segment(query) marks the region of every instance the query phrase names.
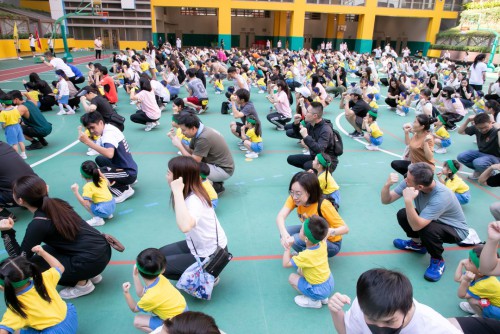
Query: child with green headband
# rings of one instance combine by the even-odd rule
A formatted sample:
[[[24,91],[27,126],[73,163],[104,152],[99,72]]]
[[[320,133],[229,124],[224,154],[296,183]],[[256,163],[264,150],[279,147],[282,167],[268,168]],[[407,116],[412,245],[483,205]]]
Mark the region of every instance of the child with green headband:
[[[209,165],[203,162],[200,162],[200,176],[202,181],[202,185],[208,194],[212,203],[212,205],[214,209],[217,207],[218,203],[218,195],[213,186],[210,180],[206,179],[210,173],[210,170]]]
[[[434,144],[438,147],[433,151],[437,154],[443,154],[447,153],[447,149],[451,144],[450,135],[446,128],[447,124],[447,115],[438,115],[435,123],[434,124],[434,130],[433,134],[434,140]]]
[[[79,187],[77,183],[75,183],[70,187],[79,202],[87,211],[94,216],[86,222],[91,226],[101,226],[105,224],[104,219],[111,219],[116,208],[116,202],[109,189],[109,182],[99,169],[95,162],[91,161],[86,161],[82,163],[80,170],[81,175],[87,182],[83,187],[83,192],[81,196],[79,193]]]
[[[0,97],[0,103],[3,105],[4,109],[0,111],[0,124],[4,130],[7,143],[20,155],[22,159],[27,159],[24,142],[25,139],[23,133],[20,123],[21,119],[21,115],[16,106],[13,105],[12,97],[10,93],[4,95]]]
[[[253,116],[250,115],[246,117],[246,123],[244,127],[242,127],[241,134],[241,138],[243,141],[243,146],[240,147],[241,150],[246,150],[246,154],[245,157],[252,159],[258,158],[263,149],[262,131],[260,121]]]
[[[455,160],[447,160],[443,165],[442,172],[437,172],[438,180],[448,188],[453,191],[461,205],[469,203],[471,197],[469,187],[457,173],[461,166],[459,162]]]
[[[467,299],[467,302],[461,302],[459,306],[464,311],[472,314],[476,314],[484,318],[500,320],[500,281],[494,276],[488,276],[482,275],[479,271],[481,255],[484,245],[478,245],[469,251],[469,257],[459,262],[454,277],[455,281],[460,283],[457,294],[459,298]]]
[[[340,188],[333,176],[331,172],[332,168],[331,158],[326,154],[318,153],[312,163],[313,169],[317,171],[318,180],[324,196],[329,197],[333,200],[333,204],[338,211],[340,203]]]
[[[162,326],[164,320],[172,318],[188,310],[186,302],[182,295],[170,282],[163,274],[167,265],[165,256],[156,248],[148,248],[139,253],[133,271],[133,280],[136,293],[140,300],[136,303],[131,296],[129,292],[131,286],[130,282],[125,282],[122,287],[125,299],[131,311],[135,313],[142,312],[149,312],[153,315],[137,315],[134,320],[134,326],[138,329],[144,332],[149,333],[157,328]],[[144,282],[144,287],[141,281],[140,276]]]
[[[364,135],[365,140],[369,143],[364,147],[368,150],[373,151],[378,151],[380,146],[383,142],[383,133],[379,127],[377,121],[378,114],[375,110],[370,110],[367,114],[363,120],[363,128],[367,131]]]
[[[329,228],[327,221],[323,218],[315,215],[304,221],[300,231],[300,238],[305,241],[307,249],[292,257],[290,251],[290,246],[286,246],[283,256],[283,267],[288,268],[293,267],[298,269],[296,273],[289,274],[289,282],[291,286],[302,294],[294,298],[296,304],[302,307],[309,308],[320,308],[328,303],[328,299],[333,292],[334,286],[334,281],[328,262],[326,240]]]

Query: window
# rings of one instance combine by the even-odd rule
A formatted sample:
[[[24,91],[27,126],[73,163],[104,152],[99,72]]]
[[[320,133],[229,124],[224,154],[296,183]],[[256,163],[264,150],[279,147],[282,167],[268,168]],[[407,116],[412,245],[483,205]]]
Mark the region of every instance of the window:
[[[305,15],[305,19],[308,20],[321,20],[321,13],[306,12]]]
[[[216,16],[218,11],[214,8],[205,8],[185,7],[181,7],[180,13],[181,15],[196,16]]]
[[[231,10],[231,16],[238,17],[242,17],[261,18],[269,18],[271,17],[271,13],[270,11],[260,10],[250,10],[235,9]]]
[[[359,15],[350,14],[346,14],[345,17],[346,22],[358,22],[359,20]]]

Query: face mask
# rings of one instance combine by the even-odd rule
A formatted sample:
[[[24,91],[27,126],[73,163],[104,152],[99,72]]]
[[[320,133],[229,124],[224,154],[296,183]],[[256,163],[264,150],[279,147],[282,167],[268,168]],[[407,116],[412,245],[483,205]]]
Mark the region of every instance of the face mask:
[[[380,327],[375,325],[369,324],[367,324],[372,334],[399,334],[401,331],[402,329],[402,325],[400,328]]]

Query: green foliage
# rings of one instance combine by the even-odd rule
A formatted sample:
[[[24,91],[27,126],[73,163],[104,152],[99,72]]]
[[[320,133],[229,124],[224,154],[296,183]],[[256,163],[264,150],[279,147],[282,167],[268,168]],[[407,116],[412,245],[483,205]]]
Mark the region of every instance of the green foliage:
[[[490,47],[476,46],[465,46],[461,45],[455,46],[439,44],[431,44],[430,48],[432,49],[439,50],[462,51],[475,52],[484,53],[488,53],[492,50],[491,49]],[[497,47],[496,53],[500,53],[500,51]]]
[[[13,39],[13,34],[0,34],[0,39]],[[22,39],[27,39],[29,35],[29,33],[18,33],[20,41]]]
[[[500,7],[500,0],[495,0],[493,1],[471,2],[470,2],[463,5],[463,6],[465,10],[484,9],[489,9],[497,7]]]
[[[492,32],[480,30],[461,31],[459,27],[455,27],[438,33],[436,36],[437,38],[452,37],[467,37],[465,38],[472,37],[488,37],[488,36],[493,38],[496,36]]]

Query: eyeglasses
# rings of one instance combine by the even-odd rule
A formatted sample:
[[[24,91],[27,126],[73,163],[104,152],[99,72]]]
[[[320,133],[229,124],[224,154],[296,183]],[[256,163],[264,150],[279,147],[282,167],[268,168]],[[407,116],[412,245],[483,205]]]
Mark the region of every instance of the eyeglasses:
[[[290,190],[289,193],[292,198],[298,198],[302,197],[303,193],[301,192],[295,192],[292,190]]]

